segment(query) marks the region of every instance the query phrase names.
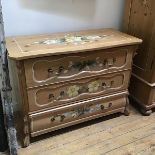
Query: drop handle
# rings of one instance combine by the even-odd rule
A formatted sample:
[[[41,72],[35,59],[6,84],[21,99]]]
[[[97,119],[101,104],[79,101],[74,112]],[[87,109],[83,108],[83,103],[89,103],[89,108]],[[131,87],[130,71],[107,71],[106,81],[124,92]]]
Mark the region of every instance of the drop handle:
[[[53,71],[50,67],[48,70],[48,73],[53,73]]]
[[[50,78],[52,76],[53,72],[54,71],[50,68],[47,70],[48,74],[48,78]]]

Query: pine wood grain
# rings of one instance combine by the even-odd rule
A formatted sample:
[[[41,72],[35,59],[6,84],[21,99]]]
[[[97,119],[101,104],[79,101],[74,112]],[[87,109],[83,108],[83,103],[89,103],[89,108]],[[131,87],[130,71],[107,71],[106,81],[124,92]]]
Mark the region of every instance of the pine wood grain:
[[[153,155],[154,151],[155,137],[155,123],[154,116],[155,118],[155,113],[148,117],[142,116],[136,111],[132,108],[131,116],[125,117],[126,116],[117,117],[104,121],[103,122],[101,117],[101,121],[87,126],[84,126],[75,130],[61,134],[56,135],[52,137],[32,143],[29,147],[19,149],[19,155],[35,155],[33,154],[42,155],[40,154],[49,155],[53,154],[56,155],[72,155],[70,154],[79,155],[99,155],[104,154],[111,155],[115,154],[116,155],[133,155],[137,154],[139,155],[143,154],[148,155],[152,153]]]
[[[136,52],[137,53],[134,58],[133,65],[133,70],[134,76],[132,76],[131,84],[130,89],[130,93],[133,99],[139,104],[141,111],[144,115],[148,115],[152,112],[152,108],[155,107],[155,97],[154,99],[155,91],[155,86],[154,88],[155,82],[155,51],[154,53],[155,46],[154,41],[155,43],[155,1],[153,0],[126,0],[125,14],[124,19],[124,32],[134,36],[139,37],[143,40],[143,42],[139,47]],[[138,91],[137,87],[141,87],[140,90],[141,90],[145,87],[146,87],[145,95],[143,95],[143,91]],[[146,89],[149,89],[148,92]]]
[[[43,35],[31,36],[11,37],[7,38],[6,41],[8,52],[9,57],[12,59],[20,60],[30,58],[46,56],[64,54],[72,53],[76,53],[84,51],[90,51],[100,49],[104,49],[128,45],[141,44],[142,40],[126,34],[117,31],[112,29],[99,29],[97,30],[89,30],[77,32],[73,32],[59,33]],[[106,37],[100,40],[86,43],[87,44],[78,44],[80,45],[69,44],[65,45],[61,44],[54,44],[50,45],[42,44],[33,44],[36,42],[45,41],[43,40],[52,39],[61,38],[65,36],[66,34],[79,36],[80,35],[90,36],[97,35],[102,36],[106,36]]]

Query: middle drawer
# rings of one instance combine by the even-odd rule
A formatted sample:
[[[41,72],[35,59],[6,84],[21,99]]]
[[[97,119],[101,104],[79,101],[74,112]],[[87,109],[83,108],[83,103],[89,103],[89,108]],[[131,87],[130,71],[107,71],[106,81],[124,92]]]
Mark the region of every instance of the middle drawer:
[[[115,93],[118,91],[124,90],[128,88],[128,83],[130,76],[130,70],[129,70],[121,72],[113,73],[111,73],[106,75],[102,75],[73,81],[56,84],[35,88],[28,89],[28,93],[29,111],[31,112],[44,109],[53,107],[54,108],[63,105],[70,104],[70,103],[90,98],[101,96],[108,93]]]

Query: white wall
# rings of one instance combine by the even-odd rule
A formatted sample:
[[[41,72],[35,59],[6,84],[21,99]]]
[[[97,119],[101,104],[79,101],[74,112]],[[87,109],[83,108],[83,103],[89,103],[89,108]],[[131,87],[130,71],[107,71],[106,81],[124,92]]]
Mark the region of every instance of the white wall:
[[[122,24],[122,20],[124,8],[124,0],[2,0],[3,7],[3,11],[5,26],[5,30],[6,36],[19,35],[23,35],[36,34],[52,32],[67,31],[71,31],[84,29],[101,28],[111,27],[113,28],[120,29]]]

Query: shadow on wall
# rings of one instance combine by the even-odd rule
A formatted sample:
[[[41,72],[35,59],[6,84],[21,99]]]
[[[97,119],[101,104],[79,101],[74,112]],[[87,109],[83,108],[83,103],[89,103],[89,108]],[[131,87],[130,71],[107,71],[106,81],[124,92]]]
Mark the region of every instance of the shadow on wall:
[[[85,19],[90,20],[91,20],[94,18],[95,14],[96,10],[95,12],[96,6],[95,8],[96,0],[60,0],[18,0],[19,2],[19,3],[23,9],[27,9],[34,10],[39,12],[43,12],[53,14],[61,15],[66,16],[72,18],[79,18],[85,20]]]

